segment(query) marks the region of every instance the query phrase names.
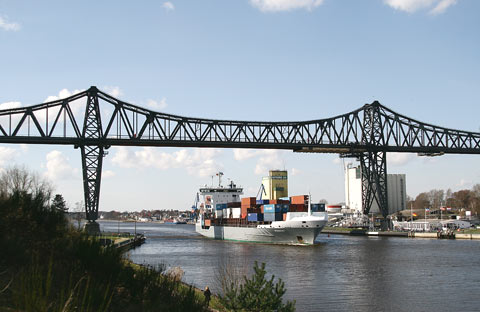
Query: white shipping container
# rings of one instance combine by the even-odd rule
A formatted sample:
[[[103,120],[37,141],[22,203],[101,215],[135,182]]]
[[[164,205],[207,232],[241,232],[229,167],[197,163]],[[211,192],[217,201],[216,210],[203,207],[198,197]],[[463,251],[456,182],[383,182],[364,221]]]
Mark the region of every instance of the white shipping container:
[[[232,211],[233,218],[240,218],[241,216],[241,208],[230,208]]]
[[[226,208],[224,209],[223,210],[223,218],[230,218],[231,208]]]
[[[216,218],[222,218],[223,216],[223,210],[216,210],[216,216],[215,214]]]

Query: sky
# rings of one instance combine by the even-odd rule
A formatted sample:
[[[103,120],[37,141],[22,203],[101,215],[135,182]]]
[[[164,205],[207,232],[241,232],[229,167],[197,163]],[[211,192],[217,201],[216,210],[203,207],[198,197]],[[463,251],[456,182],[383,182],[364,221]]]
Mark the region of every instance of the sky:
[[[375,100],[399,113],[421,121],[450,128],[480,132],[480,0],[273,0],[71,1],[40,1],[0,0],[0,109],[32,105],[63,97],[95,86],[124,101],[166,113],[201,118],[271,121],[297,121],[326,118],[349,112]],[[105,158],[100,198],[100,210],[132,211],[146,209],[190,209],[200,185],[211,184],[214,172],[223,171],[225,184],[230,179],[244,187],[245,196],[255,196],[265,175],[272,169],[288,169],[290,195],[311,193],[314,201],[325,199],[331,204],[344,202],[344,161],[334,154],[303,154],[277,150],[257,150],[111,147]],[[17,165],[26,167],[51,181],[57,193],[62,193],[71,208],[83,199],[80,151],[70,146],[0,144],[0,168]],[[480,181],[480,156],[452,155],[430,158],[394,153],[388,155],[388,173],[406,173],[407,195],[414,197],[425,190],[450,188],[454,191],[471,187]]]

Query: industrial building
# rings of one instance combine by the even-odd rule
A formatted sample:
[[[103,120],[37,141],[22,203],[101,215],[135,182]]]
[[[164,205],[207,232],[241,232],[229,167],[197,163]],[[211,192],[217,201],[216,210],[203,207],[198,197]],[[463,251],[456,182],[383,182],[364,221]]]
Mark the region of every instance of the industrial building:
[[[264,199],[273,200],[277,200],[284,197],[288,197],[288,176],[286,170],[269,170],[269,176],[262,178],[263,187],[265,191]]]
[[[363,212],[362,201],[362,174],[360,166],[353,166],[352,164],[348,164],[345,168],[345,193],[346,199],[345,203],[346,207],[358,212]],[[388,208],[388,214],[392,214],[398,211],[406,209],[406,174],[387,174],[387,186]],[[375,213],[380,213],[379,207],[374,199],[370,212]]]

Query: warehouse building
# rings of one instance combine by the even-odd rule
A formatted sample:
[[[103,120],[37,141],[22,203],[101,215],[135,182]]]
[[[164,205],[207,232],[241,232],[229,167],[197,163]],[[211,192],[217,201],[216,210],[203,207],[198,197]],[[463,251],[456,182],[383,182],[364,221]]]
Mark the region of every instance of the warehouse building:
[[[353,166],[352,164],[348,164],[345,168],[345,189],[346,199],[345,203],[347,208],[360,212],[363,212],[362,199],[362,181],[361,177],[362,175],[360,166]],[[387,174],[387,186],[388,208],[388,214],[392,214],[399,211],[406,209],[406,174]],[[380,213],[379,207],[374,199],[370,212],[375,213]]]

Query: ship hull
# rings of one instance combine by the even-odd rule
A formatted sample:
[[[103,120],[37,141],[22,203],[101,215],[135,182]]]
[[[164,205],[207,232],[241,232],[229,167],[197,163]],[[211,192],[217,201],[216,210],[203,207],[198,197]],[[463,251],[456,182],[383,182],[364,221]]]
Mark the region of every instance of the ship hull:
[[[320,221],[307,221],[307,223],[299,221],[284,221],[274,222],[270,225],[259,225],[255,227],[219,225],[207,227],[202,227],[200,223],[196,223],[196,232],[206,237],[214,239],[225,240],[266,243],[275,244],[302,245],[310,245],[314,244],[315,239],[324,227],[327,221],[324,220]]]

